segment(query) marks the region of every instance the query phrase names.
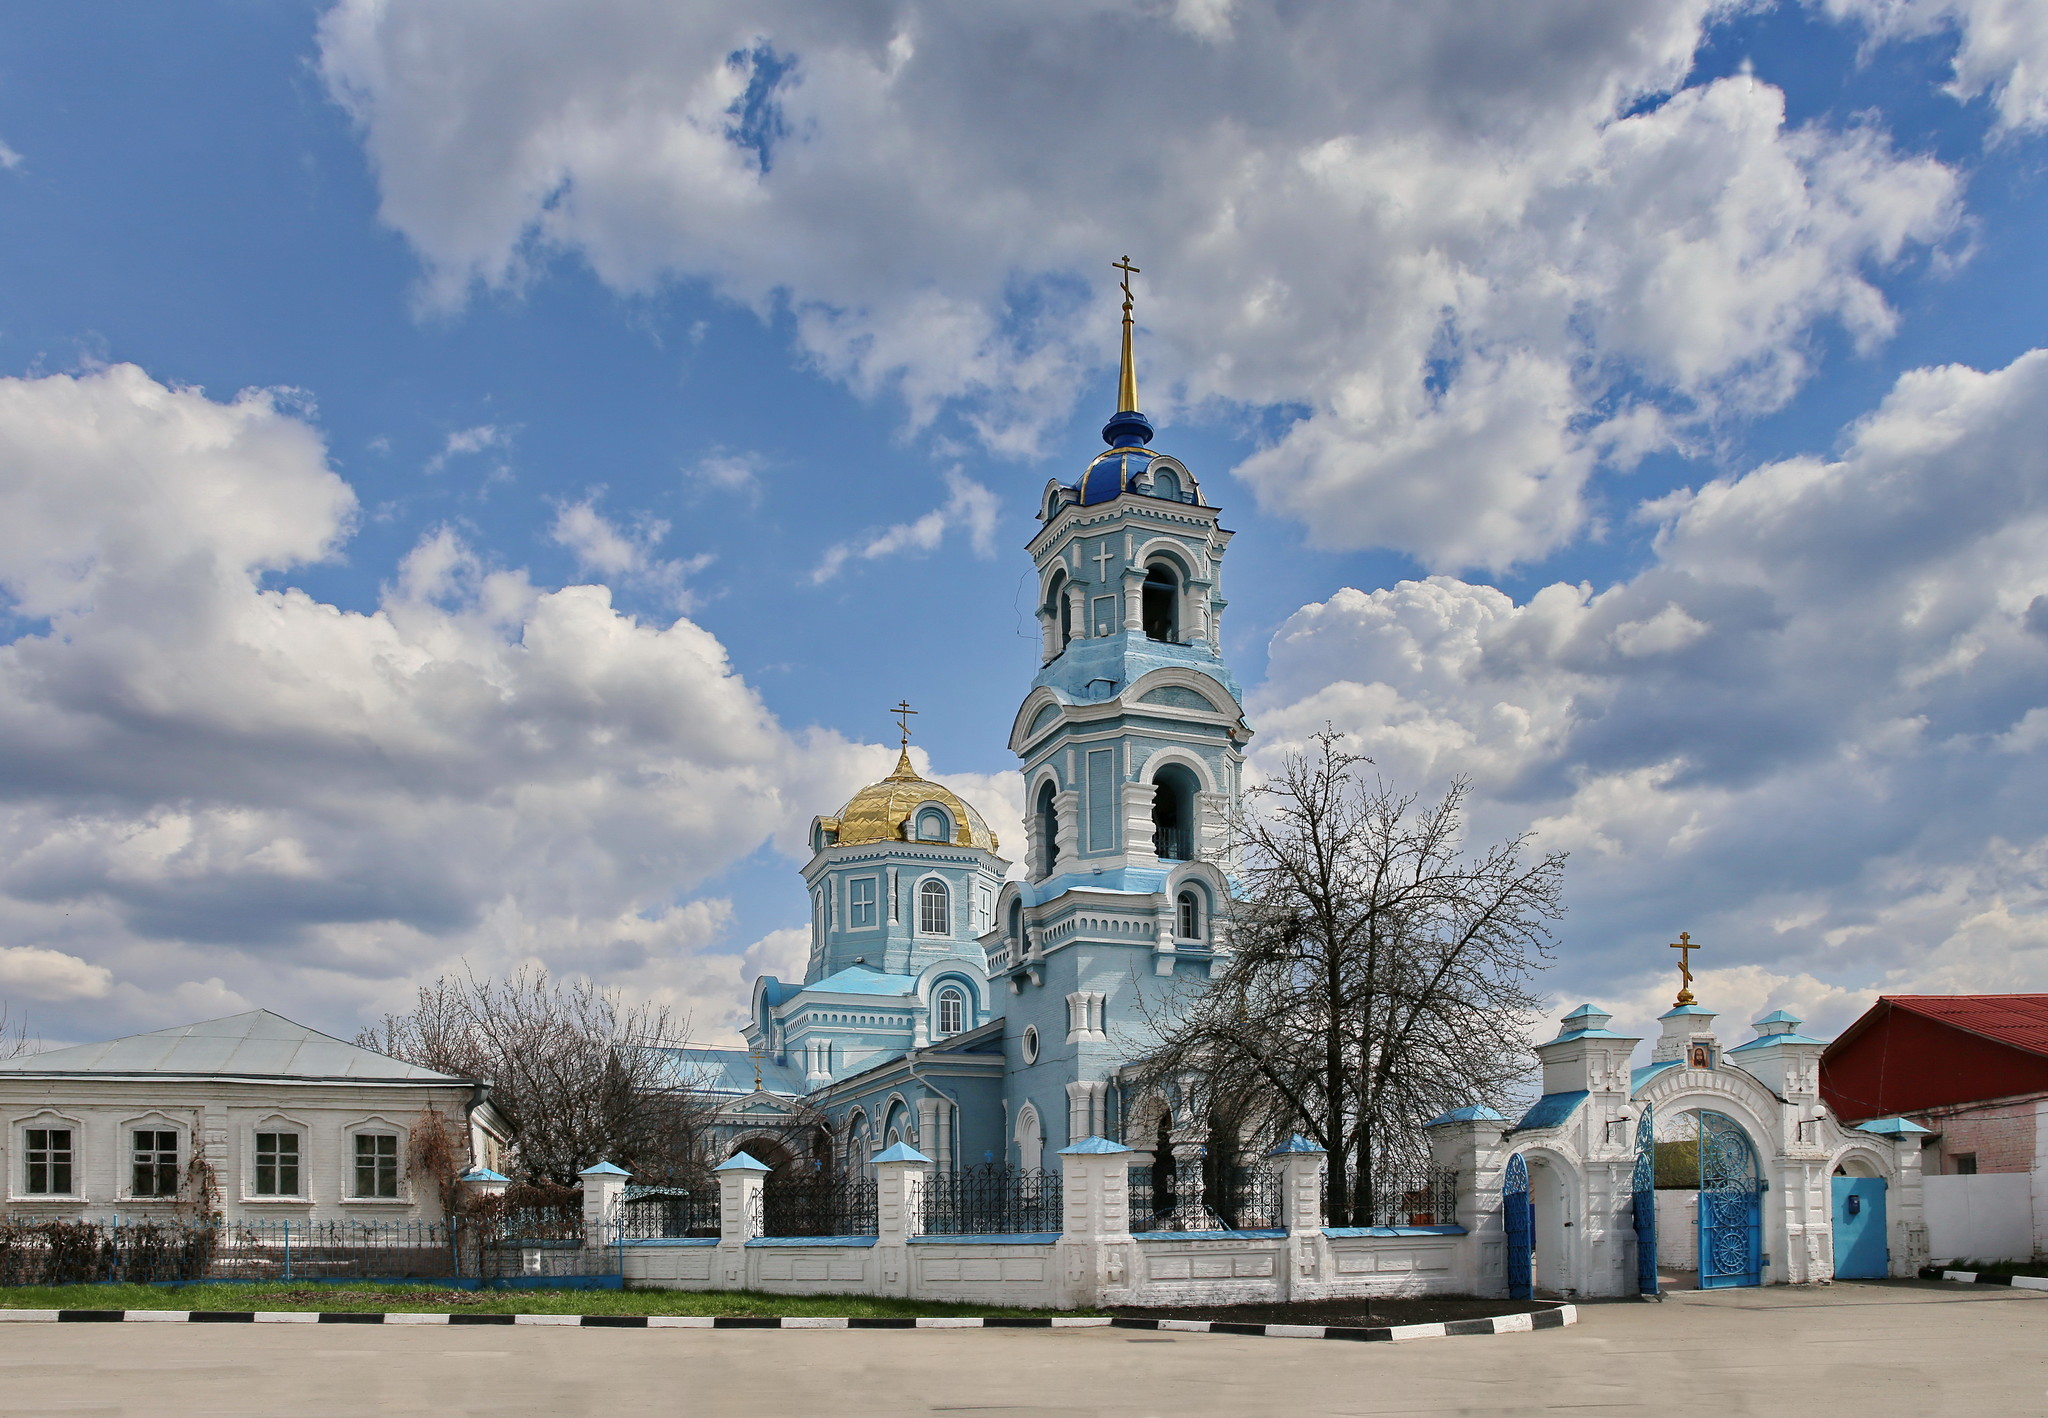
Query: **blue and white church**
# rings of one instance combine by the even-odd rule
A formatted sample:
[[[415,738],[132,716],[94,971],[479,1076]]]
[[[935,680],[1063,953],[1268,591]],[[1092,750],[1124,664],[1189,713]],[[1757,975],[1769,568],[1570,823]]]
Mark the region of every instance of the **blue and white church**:
[[[1207,979],[1228,942],[1228,829],[1249,736],[1237,684],[1221,658],[1222,564],[1232,535],[1185,463],[1151,446],[1155,429],[1139,409],[1126,272],[1118,408],[1102,430],[1106,446],[1074,480],[1047,483],[1028,550],[1040,585],[1041,663],[1009,730],[1025,783],[1027,831],[1020,879],[978,811],[950,791],[916,774],[905,743],[894,771],[812,825],[803,878],[810,895],[810,951],[803,981],[756,980],[743,1050],[675,1049],[677,1081],[716,1098],[720,1144],[779,1168],[855,1168],[900,1141],[947,1169],[992,1162],[1028,1169],[1050,1166],[1057,1149],[1093,1135],[1121,1139],[1144,1152],[1163,1142],[1163,1103],[1134,1098],[1126,1081],[1166,993]]]

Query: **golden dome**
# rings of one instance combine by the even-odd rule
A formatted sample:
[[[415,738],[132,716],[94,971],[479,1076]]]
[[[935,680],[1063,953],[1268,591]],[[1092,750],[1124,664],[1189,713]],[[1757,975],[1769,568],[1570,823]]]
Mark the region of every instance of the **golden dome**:
[[[860,789],[842,809],[837,819],[822,819],[820,826],[837,833],[836,846],[850,846],[915,839],[912,815],[921,804],[935,803],[946,810],[955,825],[951,844],[994,852],[999,844],[979,814],[949,789],[920,777],[913,769],[905,747],[894,770],[886,779]]]

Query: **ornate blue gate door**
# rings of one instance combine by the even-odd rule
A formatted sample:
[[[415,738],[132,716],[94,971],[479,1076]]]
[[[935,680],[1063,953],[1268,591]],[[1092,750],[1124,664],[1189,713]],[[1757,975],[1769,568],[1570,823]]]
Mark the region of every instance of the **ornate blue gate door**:
[[[1739,1124],[1715,1112],[1699,1112],[1699,1142],[1700,1188],[1698,1202],[1699,1282],[1702,1289],[1759,1285],[1761,1280],[1761,1174],[1755,1150]]]
[[[1655,1214],[1655,1173],[1654,1130],[1652,1110],[1645,1105],[1636,1132],[1634,1169],[1632,1181],[1633,1224],[1637,1248],[1637,1280],[1639,1295],[1658,1296],[1657,1246]]]
[[[1505,1265],[1509,1298],[1526,1300],[1533,1297],[1532,1276],[1533,1209],[1530,1197],[1527,1165],[1522,1155],[1518,1153],[1510,1157],[1504,1173],[1502,1198],[1506,1241]]]

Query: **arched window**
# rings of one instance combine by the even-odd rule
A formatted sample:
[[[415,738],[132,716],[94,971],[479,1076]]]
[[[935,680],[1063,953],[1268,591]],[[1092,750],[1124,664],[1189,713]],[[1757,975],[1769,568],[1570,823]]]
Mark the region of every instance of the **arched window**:
[[[1148,563],[1142,590],[1142,619],[1145,636],[1150,640],[1174,643],[1180,642],[1179,621],[1180,577],[1172,566],[1162,561]]]
[[[934,879],[923,882],[918,888],[919,930],[923,935],[951,935],[949,891],[943,882]]]
[[[1198,892],[1192,889],[1182,891],[1177,898],[1177,933],[1180,938],[1188,940],[1200,940],[1202,936],[1203,918],[1202,901]]]
[[[1043,1132],[1035,1106],[1027,1103],[1020,1112],[1016,1129],[1016,1138],[1020,1169],[1027,1171],[1038,1171],[1043,1165]]]
[[[1155,853],[1163,861],[1192,861],[1194,854],[1194,804],[1199,785],[1192,772],[1181,764],[1167,764],[1154,777],[1153,819]]]
[[[1153,474],[1152,495],[1159,498],[1176,501],[1182,501],[1182,496],[1179,479],[1171,469],[1159,468]]]
[[[1050,581],[1044,608],[1052,616],[1056,618],[1057,628],[1056,644],[1059,652],[1063,652],[1072,639],[1072,612],[1070,598],[1067,593],[1068,579],[1064,572],[1056,572]]]
[[[1009,912],[1007,936],[1013,947],[1021,946],[1023,939],[1023,926],[1021,900],[1013,899],[1010,905]]]
[[[945,814],[937,808],[927,808],[920,813],[917,820],[916,840],[931,842],[944,842],[950,839],[950,825]]]
[[[963,1031],[965,1010],[964,997],[960,989],[946,988],[939,992],[935,1000],[936,1032],[939,1037],[948,1037]]]
[[[1040,877],[1051,876],[1058,860],[1058,833],[1059,829],[1055,787],[1050,780],[1040,787],[1036,809],[1039,828],[1041,866]]]

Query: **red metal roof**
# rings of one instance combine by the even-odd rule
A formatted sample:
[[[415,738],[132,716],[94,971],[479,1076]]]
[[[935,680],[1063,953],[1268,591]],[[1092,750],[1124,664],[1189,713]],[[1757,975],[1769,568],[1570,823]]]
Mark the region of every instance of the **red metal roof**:
[[[1894,1007],[1919,1014],[2016,1048],[2048,1057],[2048,994],[2014,994],[2004,995],[1914,996],[1881,996],[1881,1000],[1891,1003]]]

